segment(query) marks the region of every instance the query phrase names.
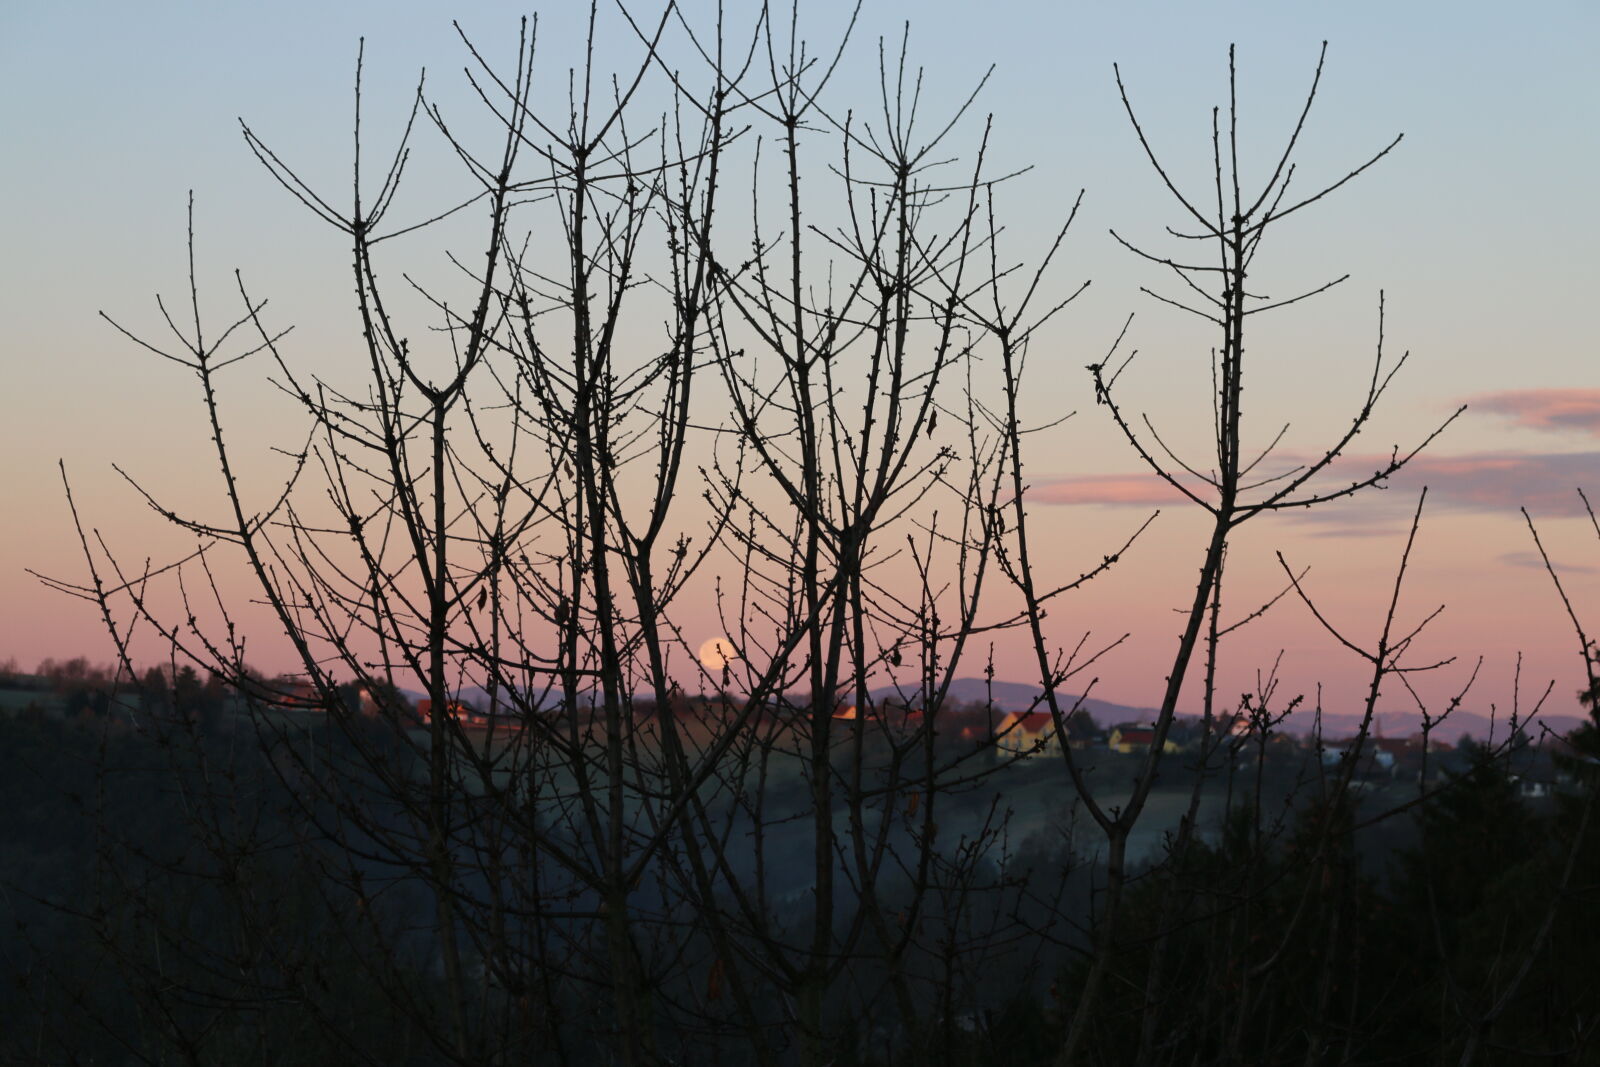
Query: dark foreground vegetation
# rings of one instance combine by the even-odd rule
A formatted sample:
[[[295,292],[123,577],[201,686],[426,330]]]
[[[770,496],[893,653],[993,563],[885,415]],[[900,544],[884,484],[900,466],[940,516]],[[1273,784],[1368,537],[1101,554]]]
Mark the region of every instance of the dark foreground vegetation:
[[[1088,284],[1057,276],[1079,198],[1056,196],[1056,218],[1006,218],[1011,166],[969,90],[917,70],[908,39],[880,43],[866,101],[836,98],[852,20],[807,45],[801,10],[637,14],[599,5],[547,74],[532,25],[490,46],[458,32],[465,77],[454,98],[430,79],[399,104],[366,100],[357,59],[348,187],[326,189],[253,126],[241,132],[267,173],[336,240],[353,301],[341,342],[306,352],[244,272],[202,285],[191,206],[189,278],[151,322],[115,327],[192,393],[214,498],[124,475],[192,549],[158,560],[101,530],[63,472],[84,567],[45,581],[97,613],[115,652],[109,670],[59,669],[56,712],[9,699],[0,730],[6,964],[0,1056],[20,1063],[730,1065],[1534,1063],[1596,1059],[1594,727],[1554,740],[1517,715],[1481,746],[1443,751],[1439,731],[1476,684],[1470,661],[1416,662],[1417,635],[1434,619],[1403,596],[1427,493],[1365,620],[1329,619],[1314,577],[1284,557],[1249,559],[1236,531],[1381,487],[1451,423],[1403,427],[1362,453],[1404,357],[1387,350],[1379,296],[1371,360],[1337,375],[1349,416],[1322,439],[1297,440],[1290,410],[1245,414],[1244,382],[1306,371],[1292,342],[1268,353],[1252,326],[1344,281],[1281,289],[1256,253],[1400,145],[1386,133],[1334,172],[1304,177],[1297,156],[1322,81],[1323,54],[1284,127],[1243,147],[1234,55],[1203,160],[1170,168],[1115,67],[1115,97],[1171,208],[1112,235],[1168,288],[1150,295],[1198,328],[1191,355],[1153,383],[1122,336],[1064,345],[1056,323]],[[1039,526],[1028,467],[1070,409],[1165,483],[1194,520],[1193,585],[1160,594],[1179,608],[1171,659],[1138,667],[1152,682],[1144,722],[1094,724],[1081,697],[1124,637],[1086,633],[1072,593],[1138,564],[1146,521],[1109,544],[1082,544],[1071,522]],[[1280,691],[1269,663],[1238,701],[1222,691],[1238,628],[1279,611],[1306,612],[1365,673],[1347,707]],[[964,675],[989,688],[1000,643],[1029,670],[1022,719],[951,698]],[[1159,430],[1129,395],[1150,387],[1209,399]],[[1401,701],[1421,717],[1417,739],[1381,739],[1374,716]],[[235,436],[232,405],[249,404],[284,441]],[[1594,646],[1568,603],[1590,697],[1599,692]],[[247,651],[295,666],[277,679],[252,671]],[[1353,726],[1318,738],[1323,713]],[[399,131],[380,154],[370,130]]]
[[[255,708],[217,680],[147,671],[142,693],[113,690],[108,673],[69,663],[53,677],[7,675],[8,713],[0,717],[0,863],[4,872],[0,1063],[450,1063],[454,1057],[433,1045],[449,993],[428,927],[433,906],[422,878],[382,857],[382,842],[333,848],[315,823],[340,819],[340,803],[364,805],[375,835],[406,832],[393,782],[371,782],[370,752],[389,750],[389,771],[421,783],[427,767],[354,708]],[[1600,937],[1590,919],[1600,897],[1600,832],[1590,820],[1600,734],[1587,723],[1570,737],[1436,748],[1432,763],[1367,760],[1341,799],[1329,786],[1341,763],[1318,753],[1314,739],[1239,731],[1210,790],[1195,790],[1197,747],[1174,751],[1158,792],[1185,808],[1193,791],[1201,828],[1190,838],[1171,825],[1132,873],[1108,989],[1085,1052],[1091,1062],[1246,1062],[1433,1063],[1479,1039],[1484,1063],[1589,1062],[1596,1054],[1592,1022],[1600,997],[1592,978]],[[1044,1064],[1060,1049],[1068,1006],[1081,994],[1104,857],[1069,813],[1032,811],[1057,773],[1041,756],[1010,757],[980,784],[942,798],[940,818],[956,829],[943,860],[958,876],[920,904],[908,886],[881,890],[883,906],[928,929],[905,973],[927,1006],[928,1035],[907,1035],[886,1002],[882,946],[868,942],[843,971],[823,1034],[835,1064]],[[594,894],[551,880],[545,913],[504,915],[505,936],[531,953],[512,966],[473,965],[471,1009],[497,1036],[483,1063],[607,1063],[615,1023],[605,975],[582,949],[597,918]],[[748,1036],[781,1062],[784,1002],[752,981],[736,1008],[717,946],[693,920],[671,921],[665,886],[643,888],[640,907],[664,912],[646,944],[655,1055],[667,1063],[759,1063]],[[786,909],[805,910],[809,864],[777,853],[767,876]],[[1113,753],[1100,734],[1077,750],[1104,784],[1135,771],[1136,753]],[[769,802],[805,809],[798,767],[774,760]],[[1035,826],[985,847],[981,827]],[[759,1035],[740,1034],[740,1009],[767,1021]],[[464,835],[462,862],[493,843]],[[751,826],[730,807],[721,814],[734,832]],[[981,860],[963,865],[960,851],[983,846]],[[969,744],[941,740],[952,756]]]

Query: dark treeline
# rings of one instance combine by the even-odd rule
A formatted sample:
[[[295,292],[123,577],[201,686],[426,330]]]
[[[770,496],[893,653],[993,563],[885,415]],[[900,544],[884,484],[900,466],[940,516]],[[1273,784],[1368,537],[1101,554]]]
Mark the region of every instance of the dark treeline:
[[[371,749],[389,749],[395,773],[418,778],[423,769],[354,706],[341,728],[320,708],[253,716],[235,693],[194,679],[130,696],[98,674],[67,669],[50,705],[0,716],[0,826],[5,974],[0,1063],[213,1063],[452,1062],[428,1042],[447,992],[427,920],[431,906],[424,879],[383,860],[380,841],[332,849],[306,819],[339,819],[338,804],[296,777],[318,772],[383,830],[403,832],[403,804],[386,814],[371,806],[394,785],[367,781]],[[1455,1058],[1477,1031],[1485,1063],[1587,1062],[1596,996],[1592,975],[1600,940],[1589,921],[1600,884],[1600,835],[1589,819],[1600,733],[1587,724],[1566,740],[1442,750],[1424,788],[1369,764],[1356,779],[1372,788],[1334,799],[1306,746],[1239,733],[1200,833],[1182,843],[1170,832],[1133,873],[1109,990],[1085,1049],[1090,1062],[1432,1063]],[[924,949],[976,956],[964,978],[923,961],[915,968],[938,1040],[912,1042],[882,1001],[884,971],[870,949],[849,963],[826,1017],[826,1041],[839,1065],[1051,1063],[1085,974],[1093,902],[1080,894],[1104,880],[1103,856],[1065,818],[991,849],[942,892],[970,893],[955,916],[938,906],[922,908],[918,923],[958,921]],[[498,1034],[492,1062],[604,1063],[613,1025],[605,972],[574,947],[594,941],[596,898],[553,880],[543,888],[566,914],[507,916],[511,929],[544,925],[545,951],[525,962],[552,970],[481,974],[472,1010]],[[662,1062],[752,1064],[715,948],[693,920],[649,938],[647,954]],[[1008,761],[981,787],[946,798],[943,817],[958,825],[1054,776],[1038,758]],[[803,910],[808,863],[776,858],[771,881]],[[1135,760],[1079,748],[1107,779],[1132,773]],[[771,788],[768,802],[803,812],[806,789],[794,773],[791,788]],[[780,1025],[783,1003],[752,982],[749,1007]],[[1186,797],[1196,767],[1179,755],[1162,787]],[[644,889],[637,907],[664,914],[671,888]],[[753,826],[731,806],[722,815],[736,834]],[[914,907],[915,892],[886,893],[887,906]]]

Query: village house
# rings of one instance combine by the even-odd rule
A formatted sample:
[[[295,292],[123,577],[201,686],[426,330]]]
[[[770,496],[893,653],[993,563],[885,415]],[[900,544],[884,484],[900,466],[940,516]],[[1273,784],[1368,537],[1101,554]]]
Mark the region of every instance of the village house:
[[[250,687],[250,697],[260,696],[267,705],[278,710],[309,712],[325,712],[326,706],[322,694],[315,685],[301,678],[287,675],[281,675],[260,685]]]
[[[522,725],[520,719],[505,713],[491,714],[461,700],[451,700],[446,702],[447,713],[460,727],[472,729],[486,729],[492,727],[499,731],[520,731]],[[432,701],[425,697],[417,702],[417,714],[424,723],[432,721]]]
[[[1053,718],[1049,712],[1014,712],[1005,716],[996,727],[996,745],[1001,751],[1023,756],[1046,753],[1059,753],[1060,747]]]
[[[1115,752],[1126,754],[1147,751],[1154,742],[1155,730],[1153,724],[1131,723],[1115,725],[1107,738],[1107,747]],[[1163,743],[1163,752],[1170,753],[1178,751],[1179,747],[1169,736]]]

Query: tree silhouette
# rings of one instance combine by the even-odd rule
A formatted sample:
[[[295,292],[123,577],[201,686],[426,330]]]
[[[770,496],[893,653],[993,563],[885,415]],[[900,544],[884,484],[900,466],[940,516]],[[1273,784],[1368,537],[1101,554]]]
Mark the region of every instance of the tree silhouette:
[[[349,187],[328,191],[251,124],[241,133],[268,175],[346,246],[359,345],[334,359],[311,358],[240,271],[231,280],[239,308],[218,327],[201,298],[191,197],[187,310],[158,303],[174,343],[110,324],[193,382],[221,492],[208,513],[186,515],[128,477],[145,502],[198,543],[183,559],[134,566],[71,507],[89,577],[51,583],[96,605],[117,650],[112,672],[60,671],[102,701],[100,731],[59,742],[92,753],[97,773],[73,779],[92,892],[40,891],[85,939],[38,972],[28,996],[49,1030],[29,1055],[187,1062],[694,1063],[985,1063],[1373,1061],[1389,1051],[1354,1035],[1405,1026],[1384,980],[1426,973],[1454,1006],[1412,1049],[1479,1055],[1493,1032],[1524,1034],[1529,970],[1561,950],[1549,932],[1591,856],[1587,798],[1564,823],[1516,807],[1501,739],[1463,776],[1383,793],[1364,763],[1380,684],[1420,669],[1398,603],[1423,514],[1418,509],[1370,639],[1326,618],[1302,569],[1268,603],[1225,613],[1225,574],[1240,525],[1381,486],[1456,416],[1351,481],[1331,474],[1407,360],[1386,354],[1380,297],[1375,358],[1348,424],[1307,463],[1278,471],[1242,406],[1251,320],[1340,283],[1281,300],[1255,296],[1255,260],[1267,236],[1386,157],[1398,138],[1343,175],[1301,194],[1294,162],[1323,66],[1275,163],[1253,186],[1241,171],[1231,51],[1228,107],[1212,111],[1214,190],[1180,191],[1116,76],[1136,141],[1180,209],[1171,254],[1115,239],[1183,283],[1182,298],[1147,291],[1215,326],[1210,456],[1181,459],[1128,403],[1122,340],[1087,370],[1097,414],[1210,524],[1144,750],[1110,759],[1079,682],[1120,640],[1056,650],[1046,615],[1130,557],[1147,522],[1059,580],[1029,511],[1029,351],[1087,285],[1056,277],[1081,198],[1068,201],[1035,262],[1007,259],[1003,172],[972,92],[932,117],[908,39],[879,45],[876,101],[834,103],[854,13],[820,53],[775,10],[698,27],[671,5],[650,21],[593,6],[564,100],[540,97],[534,24],[497,58],[457,26],[471,115],[420,79],[393,150],[374,157],[358,50]],[[1221,643],[1284,598],[1306,610],[1371,671],[1363,721],[1342,762],[1286,741],[1275,670],[1235,706],[1216,694]],[[1032,758],[1036,720],[953,698],[958,674],[1008,638],[1032,650],[1040,713],[1054,726],[1060,764]],[[226,414],[252,367],[301,413],[282,483],[254,486]],[[1411,809],[1423,813],[1392,890],[1371,869],[1363,834]],[[453,162],[460,194],[418,211],[399,196],[415,157],[430,150]],[[253,669],[238,573],[296,668],[272,679]],[[1561,886],[1542,913],[1512,922],[1527,889],[1481,884],[1497,863]],[[1160,779],[1182,812],[1158,851],[1134,852]],[[467,231],[438,274],[407,256],[415,234]],[[1477,936],[1493,920],[1527,942],[1516,975]],[[1048,820],[1013,842],[1012,793],[1047,796]],[[700,659],[696,602],[715,606],[717,653]],[[601,69],[603,34],[633,49],[630,67]],[[1424,969],[1404,925],[1431,932],[1438,967]],[[1200,827],[1201,798],[1222,791],[1224,822]],[[1199,690],[1199,724],[1180,724],[1180,699]],[[1466,695],[1424,713],[1425,739]],[[154,643],[169,662],[140,673],[133,661]],[[1463,854],[1480,825],[1494,847]]]

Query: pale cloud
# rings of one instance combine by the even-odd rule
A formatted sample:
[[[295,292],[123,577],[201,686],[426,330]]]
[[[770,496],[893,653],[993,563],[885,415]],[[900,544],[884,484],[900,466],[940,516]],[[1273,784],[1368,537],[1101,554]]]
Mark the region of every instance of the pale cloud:
[[[1504,391],[1468,398],[1467,403],[1472,410],[1504,416],[1516,426],[1547,431],[1576,431],[1593,436],[1600,436],[1600,389],[1570,388]]]
[[[1600,451],[1572,453],[1511,453],[1429,457],[1420,456],[1393,480],[1397,487],[1430,487],[1430,500],[1459,509],[1486,512],[1512,511],[1525,507],[1535,516],[1572,516],[1584,513],[1579,488],[1600,492]]]
[[[1026,495],[1030,502],[1064,505],[1081,504],[1135,505],[1143,507],[1165,506],[1187,499],[1167,482],[1150,472],[1123,474],[1097,475],[1052,479],[1030,486]]]
[[[1516,551],[1502,554],[1498,558],[1498,562],[1510,566],[1541,570],[1545,570],[1545,561],[1536,551]],[[1558,575],[1575,574],[1591,574],[1600,573],[1600,567],[1581,564],[1564,563],[1553,561]]]
[[[1308,519],[1318,525],[1308,533],[1311,537],[1339,540],[1354,538],[1375,538],[1388,537],[1404,530],[1407,517],[1391,510],[1380,515],[1368,514],[1366,524],[1353,521],[1354,516],[1346,512],[1333,516],[1318,516],[1313,509],[1287,512],[1288,516],[1297,519]]]
[[[1429,506],[1488,513],[1513,512],[1525,506],[1536,518],[1583,515],[1583,504],[1577,491],[1580,487],[1600,497],[1600,451],[1563,453],[1492,453],[1432,456],[1424,453],[1383,483],[1383,491],[1365,489],[1340,504],[1288,512],[1307,522],[1337,523],[1345,536],[1373,521],[1392,522],[1403,498],[1406,511],[1424,486],[1429,489]],[[1027,494],[1031,502],[1060,505],[1085,504],[1150,507],[1185,502],[1181,494],[1153,473],[1126,473],[1051,479],[1034,485]],[[1345,457],[1294,496],[1313,495],[1346,485],[1388,464],[1387,455]],[[1196,493],[1206,500],[1215,493],[1195,480]],[[1292,465],[1297,459],[1285,456],[1282,463]]]

